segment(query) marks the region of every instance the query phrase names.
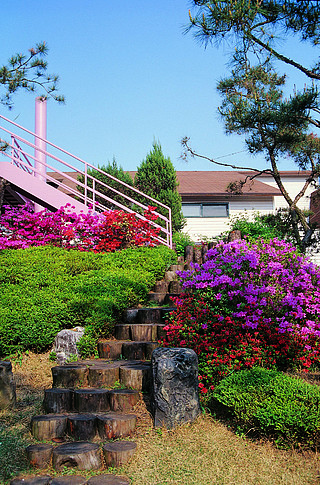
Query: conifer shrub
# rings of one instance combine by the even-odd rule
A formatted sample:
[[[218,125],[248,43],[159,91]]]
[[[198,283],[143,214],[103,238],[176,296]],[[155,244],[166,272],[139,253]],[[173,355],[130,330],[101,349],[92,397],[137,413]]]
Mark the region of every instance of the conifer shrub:
[[[137,170],[134,181],[136,188],[166,205],[170,207],[172,212],[172,225],[173,231],[179,231],[183,228],[185,221],[182,212],[181,197],[178,191],[178,182],[176,176],[176,172],[170,158],[166,158],[163,154],[160,143],[154,143],[153,148],[147,156],[141,163]],[[155,209],[168,218],[168,212],[160,206]]]
[[[320,388],[310,384],[301,379],[290,376],[278,371],[265,369],[257,367],[250,370],[236,372],[230,375],[220,382],[214,391],[211,406],[213,410],[219,408],[219,413],[224,412],[233,419],[242,432],[248,432],[259,436],[263,435],[273,439],[278,446],[302,448],[318,448],[320,444]]]
[[[107,197],[127,207],[131,207],[131,202],[121,195],[116,192],[119,192],[127,196],[131,197],[135,194],[131,189],[120,183],[117,181],[120,180],[130,186],[134,184],[130,174],[124,171],[121,165],[118,166],[116,161],[114,158],[112,162],[108,162],[107,165],[98,165],[98,169],[88,169],[87,185],[89,194],[91,197],[91,190],[93,186],[93,181],[91,177],[95,178],[97,181],[95,184],[95,190]],[[112,210],[119,209],[119,206],[107,201],[104,197],[97,195],[96,198],[96,202],[101,204],[105,207]],[[78,181],[84,184],[85,182],[85,176],[83,175],[78,176]],[[80,193],[84,194],[84,188],[78,184],[77,189]],[[114,180],[107,175],[108,174],[119,180]],[[106,185],[111,188],[104,187]]]

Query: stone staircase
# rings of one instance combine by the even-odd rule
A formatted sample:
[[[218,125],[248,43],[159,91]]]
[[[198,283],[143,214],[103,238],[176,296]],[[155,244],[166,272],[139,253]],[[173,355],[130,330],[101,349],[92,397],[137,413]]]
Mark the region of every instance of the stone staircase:
[[[129,309],[125,312],[122,323],[115,325],[115,339],[101,340],[98,344],[99,359],[85,360],[53,367],[52,372],[52,388],[44,391],[43,407],[46,414],[33,417],[31,421],[31,431],[34,438],[39,443],[30,445],[27,449],[27,456],[31,465],[39,469],[45,469],[50,465],[58,472],[67,467],[83,470],[100,470],[125,464],[131,459],[136,450],[136,444],[132,439],[135,432],[137,417],[134,413],[135,407],[142,397],[148,396],[152,384],[151,365],[150,361],[152,352],[158,346],[158,341],[164,334],[165,320],[174,307],[161,306],[170,302],[170,297],[182,292],[175,272],[184,268],[183,258],[179,258],[179,264],[171,266],[162,281],[157,282],[149,296],[149,301],[159,306]],[[93,477],[88,480],[79,476],[58,477],[54,478],[47,476],[12,480],[11,485],[47,483],[59,485],[64,483],[124,485],[130,484],[130,479],[110,474]]]

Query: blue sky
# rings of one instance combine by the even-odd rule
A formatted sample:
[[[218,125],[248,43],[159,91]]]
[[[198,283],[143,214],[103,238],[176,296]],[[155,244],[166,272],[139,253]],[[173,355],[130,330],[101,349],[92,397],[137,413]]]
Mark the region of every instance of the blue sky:
[[[187,163],[181,160],[181,138],[188,136],[197,151],[221,161],[259,167],[266,165],[263,158],[253,158],[246,153],[231,154],[244,150],[243,138],[236,136],[226,136],[217,112],[219,97],[215,90],[216,82],[228,72],[225,63],[233,46],[216,48],[211,46],[206,49],[194,40],[191,34],[183,35],[183,28],[188,22],[189,0],[165,0],[155,2],[151,0],[73,0],[2,0],[2,11],[5,15],[0,34],[2,46],[0,64],[4,64],[13,53],[24,52],[38,42],[45,40],[49,47],[48,72],[60,75],[60,92],[66,96],[66,105],[59,105],[52,100],[48,101],[48,139],[92,164],[104,164],[113,158],[127,170],[134,170],[150,151],[154,140],[160,141],[165,155],[170,157],[177,170],[218,170],[211,163],[193,159]],[[34,127],[34,95],[22,92],[15,96],[15,107],[10,112],[0,106],[0,113],[33,131]],[[288,160],[283,160],[280,169],[296,169]]]

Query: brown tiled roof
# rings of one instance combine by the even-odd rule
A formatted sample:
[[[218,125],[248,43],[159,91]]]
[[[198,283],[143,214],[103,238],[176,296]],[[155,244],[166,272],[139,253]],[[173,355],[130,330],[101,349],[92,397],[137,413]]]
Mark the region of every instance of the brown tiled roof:
[[[231,183],[245,180],[244,176],[238,172],[230,171],[177,171],[177,178],[179,182],[179,191],[181,195],[195,195],[197,194],[214,196],[227,195],[233,195],[228,189],[228,185]],[[252,181],[247,181],[245,185],[242,188],[242,195],[251,196],[268,196],[281,195],[279,189],[270,186],[255,179]]]
[[[213,197],[226,196],[235,196],[235,194],[229,192],[227,189],[230,183],[239,181],[244,179],[249,172],[219,171],[176,171],[179,184],[178,190],[181,195],[186,197],[199,196]],[[248,181],[242,188],[242,196],[259,197],[282,195],[279,190],[255,179],[254,181]],[[77,184],[64,177],[63,182],[64,184],[75,189]],[[50,171],[49,175],[57,180],[62,181],[62,175]],[[76,180],[77,176],[77,172],[66,172],[66,174]],[[135,175],[136,171],[128,171],[133,179]]]
[[[311,171],[302,170],[299,170],[295,171],[279,171],[280,176],[282,177],[286,176],[295,177],[301,177],[305,178],[312,173],[311,172]],[[247,171],[239,171],[240,174],[245,175],[251,174],[253,172]],[[271,177],[273,176],[269,173],[264,173],[260,175],[264,177]]]

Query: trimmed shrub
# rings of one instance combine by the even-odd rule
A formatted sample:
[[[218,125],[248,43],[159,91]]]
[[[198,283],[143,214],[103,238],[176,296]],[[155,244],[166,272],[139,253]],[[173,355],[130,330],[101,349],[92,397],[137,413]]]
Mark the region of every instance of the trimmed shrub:
[[[114,253],[96,253],[73,251],[45,246],[14,251],[0,250],[0,357],[27,350],[44,351],[52,344],[55,336],[59,330],[77,325],[90,326],[92,337],[111,336],[114,324],[121,318],[122,311],[126,308],[146,302],[147,295],[155,281],[163,276],[165,271],[176,259],[174,252],[164,247],[129,249]]]
[[[213,411],[216,403],[222,404],[227,412],[235,419],[244,432],[253,431],[257,434],[272,437],[278,446],[291,446],[300,448],[309,447],[318,448],[320,444],[320,389],[298,378],[291,377],[280,372],[259,368],[255,368],[248,371],[240,371],[225,378],[215,389],[212,403]]]

